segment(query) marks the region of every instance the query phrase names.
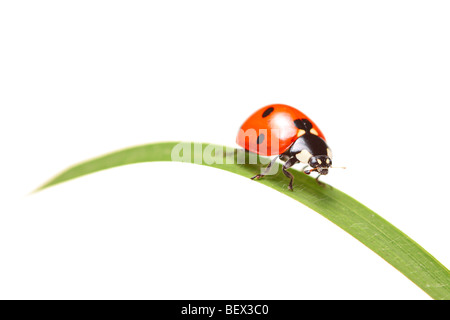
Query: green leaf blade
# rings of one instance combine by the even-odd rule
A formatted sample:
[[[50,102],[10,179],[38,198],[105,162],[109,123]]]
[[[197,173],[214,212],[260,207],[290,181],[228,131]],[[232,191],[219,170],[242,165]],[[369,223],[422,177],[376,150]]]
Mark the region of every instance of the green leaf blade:
[[[418,244],[394,226],[373,211],[344,193],[332,187],[321,188],[312,178],[299,171],[290,170],[294,177],[294,192],[287,189],[288,180],[282,173],[278,164],[278,173],[264,178],[258,181],[306,205],[340,227],[372,250],[406,276],[434,299],[450,299],[450,271]],[[103,170],[119,166],[143,162],[166,161],[173,161],[172,152],[181,142],[161,142],[133,147],[115,152],[75,165],[61,173],[36,190],[38,191],[81,176]],[[215,146],[221,153],[218,158],[223,161],[211,162],[209,158],[211,145],[199,143],[185,143],[190,149],[190,156],[179,161],[201,164],[225,170],[249,178],[260,172],[261,164],[249,164],[249,153],[244,153],[245,163],[238,164],[238,149]]]

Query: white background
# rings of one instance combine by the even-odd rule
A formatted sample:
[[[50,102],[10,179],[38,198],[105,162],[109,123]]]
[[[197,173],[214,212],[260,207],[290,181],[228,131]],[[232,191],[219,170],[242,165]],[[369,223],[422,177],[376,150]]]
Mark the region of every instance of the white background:
[[[323,180],[356,198],[409,235],[445,265],[450,266],[448,190],[450,79],[450,4],[446,1],[30,1],[3,1],[0,6],[0,211],[0,298],[187,299],[430,299],[426,294],[386,262],[329,221],[295,201],[249,179],[207,167],[177,163],[149,163],[118,168],[90,175],[32,195],[27,194],[67,166],[110,151],[150,142],[178,140],[211,142],[235,147],[235,135],[242,122],[257,109],[270,103],[285,103],[301,109],[319,125],[334,152],[334,164],[348,166],[347,170],[334,169]]]

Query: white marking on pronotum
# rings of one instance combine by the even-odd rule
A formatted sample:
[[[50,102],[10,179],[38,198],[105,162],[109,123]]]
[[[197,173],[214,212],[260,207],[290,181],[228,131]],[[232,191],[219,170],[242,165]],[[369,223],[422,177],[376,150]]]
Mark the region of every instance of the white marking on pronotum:
[[[317,131],[313,128],[310,130],[310,134],[311,133],[318,136],[319,135]]]
[[[322,163],[321,159],[317,159],[317,161],[319,164],[323,164]]]
[[[332,158],[332,153],[330,149],[328,147],[327,150],[327,154],[329,158]]]
[[[297,134],[297,137],[299,137],[305,134],[305,130],[300,129]]]
[[[309,161],[312,156],[313,155],[306,150],[302,150],[302,151],[296,154],[297,159],[301,162],[304,163],[308,163]]]
[[[330,164],[330,159],[326,159],[326,163],[329,164]]]

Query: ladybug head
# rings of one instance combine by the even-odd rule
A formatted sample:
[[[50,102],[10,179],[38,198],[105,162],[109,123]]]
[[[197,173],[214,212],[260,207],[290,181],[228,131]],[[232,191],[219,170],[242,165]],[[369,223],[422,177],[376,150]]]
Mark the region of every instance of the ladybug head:
[[[324,175],[328,174],[328,169],[332,164],[332,162],[329,156],[325,155],[320,155],[316,156],[312,156],[310,159],[308,164],[314,169],[308,171],[317,171],[320,175]]]

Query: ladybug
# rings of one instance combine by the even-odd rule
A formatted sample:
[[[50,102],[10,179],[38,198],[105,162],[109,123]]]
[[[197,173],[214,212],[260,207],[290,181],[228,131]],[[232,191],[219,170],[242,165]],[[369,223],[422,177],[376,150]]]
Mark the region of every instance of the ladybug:
[[[314,171],[319,174],[316,179],[319,184],[324,185],[317,179],[322,175],[328,175],[328,170],[332,164],[332,154],[330,149],[322,132],[313,121],[300,111],[290,106],[282,104],[272,104],[258,110],[254,113],[244,122],[239,131],[236,140],[237,144],[244,148],[245,150],[265,156],[270,156],[277,155],[266,168],[263,173],[250,178],[253,179],[258,179],[266,175],[272,166],[278,158],[284,162],[282,169],[283,172],[290,180],[288,189],[293,190],[293,175],[286,170],[298,163],[303,163],[307,165],[302,172],[309,174]],[[306,171],[308,165],[312,168]]]

